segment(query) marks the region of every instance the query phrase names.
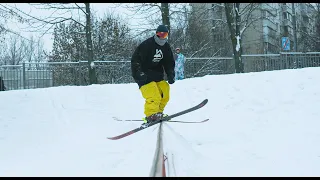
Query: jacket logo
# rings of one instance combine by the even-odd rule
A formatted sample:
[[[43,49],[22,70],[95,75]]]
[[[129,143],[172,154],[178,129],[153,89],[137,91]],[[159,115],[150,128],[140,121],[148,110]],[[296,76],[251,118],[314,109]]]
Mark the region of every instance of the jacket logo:
[[[156,54],[155,52],[153,62],[159,62],[163,57],[163,53],[162,53],[161,49],[156,49]]]

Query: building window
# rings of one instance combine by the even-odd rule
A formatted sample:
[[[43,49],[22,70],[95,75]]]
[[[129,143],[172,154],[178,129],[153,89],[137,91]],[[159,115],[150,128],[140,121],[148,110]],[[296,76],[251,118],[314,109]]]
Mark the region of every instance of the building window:
[[[287,12],[283,12],[283,19],[287,19]]]
[[[279,53],[279,51],[278,47],[274,45],[267,42],[266,41],[264,45],[266,50],[266,51],[274,54]]]
[[[284,26],[284,34],[288,33],[288,26]]]
[[[270,36],[272,38],[276,39],[277,35],[276,34],[276,30],[275,30],[270,27],[268,27],[268,36]]]
[[[276,17],[276,15],[272,13],[268,10],[262,10],[262,17],[265,18],[272,18]]]

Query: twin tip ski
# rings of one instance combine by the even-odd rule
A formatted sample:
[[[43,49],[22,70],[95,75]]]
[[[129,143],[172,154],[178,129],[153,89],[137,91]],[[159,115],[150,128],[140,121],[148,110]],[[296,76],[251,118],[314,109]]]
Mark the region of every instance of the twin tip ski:
[[[108,139],[113,140],[117,140],[133,134],[147,128],[159,123],[163,121],[167,121],[171,119],[182,115],[196,110],[201,108],[205,105],[207,104],[208,100],[209,99],[205,99],[199,104],[195,106],[185,110],[179,112],[172,115],[166,117],[162,119],[155,121],[149,123],[148,126],[141,126],[135,129],[129,131],[120,135],[112,137],[108,137]],[[170,120],[169,122],[171,122]]]
[[[198,121],[178,121],[170,120],[166,122],[168,122],[172,123],[170,122],[181,123],[203,123],[208,121],[210,119],[204,119],[206,120]],[[144,120],[131,119],[133,120],[128,119],[124,120],[119,119],[115,117],[112,118],[116,121],[121,121],[128,122],[132,121],[130,122],[135,121],[141,122]]]

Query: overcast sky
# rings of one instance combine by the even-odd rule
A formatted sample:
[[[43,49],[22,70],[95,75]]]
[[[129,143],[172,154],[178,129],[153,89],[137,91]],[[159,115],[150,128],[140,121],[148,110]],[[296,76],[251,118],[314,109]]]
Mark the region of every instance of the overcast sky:
[[[90,3],[91,7],[91,11],[96,12],[98,16],[103,16],[104,13],[109,12],[113,12],[120,15],[124,18],[125,18],[131,28],[138,27],[139,23],[139,20],[132,18],[132,12],[129,11],[122,6],[119,6],[119,4],[109,3]],[[53,10],[44,10],[36,9],[32,6],[27,3],[11,3],[6,5],[14,6],[14,5],[22,11],[36,17],[49,17],[53,12]],[[14,20],[10,20],[6,25],[7,28],[21,34],[21,36],[26,37],[24,38],[29,38],[31,34],[38,36],[41,34],[38,32],[28,32],[28,26],[25,24],[18,23],[18,22]],[[46,50],[51,50],[52,48],[53,36],[50,34],[46,35],[44,35],[42,39]],[[74,13],[73,16],[75,18],[78,13]],[[4,5],[6,4],[4,3],[0,3]]]

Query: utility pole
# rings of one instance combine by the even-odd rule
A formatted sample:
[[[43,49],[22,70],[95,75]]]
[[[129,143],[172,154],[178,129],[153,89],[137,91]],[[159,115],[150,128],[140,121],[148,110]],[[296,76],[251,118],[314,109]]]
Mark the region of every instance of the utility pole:
[[[293,16],[292,14],[293,28],[294,42],[294,47],[296,53],[298,50],[297,51],[298,47],[297,39],[296,24],[296,16],[294,3],[292,3],[292,12]]]

